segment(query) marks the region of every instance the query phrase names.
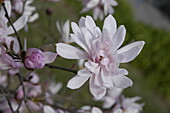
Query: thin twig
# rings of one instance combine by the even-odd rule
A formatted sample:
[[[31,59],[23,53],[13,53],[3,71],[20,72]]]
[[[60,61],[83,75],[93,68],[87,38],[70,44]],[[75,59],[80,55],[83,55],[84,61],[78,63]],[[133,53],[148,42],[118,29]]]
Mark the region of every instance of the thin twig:
[[[77,74],[78,71],[70,69],[68,69],[61,67],[55,66],[48,64],[45,65],[45,66],[50,68],[63,70],[66,71],[71,72],[75,74]]]
[[[12,112],[13,113],[14,113],[14,111],[12,107],[12,105],[8,96],[6,96],[6,99],[10,108],[10,109]]]
[[[17,37],[21,51],[23,49],[22,46],[20,38],[14,26],[11,21],[6,8],[5,5],[5,3],[2,3],[2,5],[6,14],[5,15],[5,16],[12,27],[15,33],[15,34]]]
[[[28,106],[27,101],[26,92],[25,87],[23,83],[23,77],[19,74],[21,73],[17,73],[19,80],[23,90],[24,95],[23,99],[27,109],[29,113],[31,113],[31,111]]]

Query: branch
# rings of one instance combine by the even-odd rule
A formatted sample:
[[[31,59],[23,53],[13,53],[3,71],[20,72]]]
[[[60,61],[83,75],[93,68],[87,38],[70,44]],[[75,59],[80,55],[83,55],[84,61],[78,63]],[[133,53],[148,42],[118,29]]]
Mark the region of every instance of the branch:
[[[50,68],[63,70],[66,71],[71,72],[75,74],[77,74],[78,71],[70,69],[68,69],[61,67],[55,66],[48,64],[45,65],[45,66]]]
[[[12,27],[15,33],[15,34],[17,37],[21,51],[23,49],[22,46],[20,38],[14,26],[11,21],[6,8],[5,5],[5,3],[2,3],[2,5],[6,14],[5,15],[5,16]]]
[[[18,73],[17,73],[19,80],[23,90],[24,95],[23,99],[25,103],[27,109],[29,113],[31,113],[31,111],[28,106],[27,101],[26,92],[25,87],[23,83],[23,77]]]

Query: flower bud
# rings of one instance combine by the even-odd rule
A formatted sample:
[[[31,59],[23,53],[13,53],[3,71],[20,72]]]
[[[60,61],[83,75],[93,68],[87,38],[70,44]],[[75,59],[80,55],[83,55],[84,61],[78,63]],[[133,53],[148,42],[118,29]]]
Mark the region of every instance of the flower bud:
[[[45,65],[45,59],[42,53],[43,53],[40,49],[34,48],[29,48],[26,52],[25,60],[24,63],[26,68],[31,68],[40,69],[44,67]]]

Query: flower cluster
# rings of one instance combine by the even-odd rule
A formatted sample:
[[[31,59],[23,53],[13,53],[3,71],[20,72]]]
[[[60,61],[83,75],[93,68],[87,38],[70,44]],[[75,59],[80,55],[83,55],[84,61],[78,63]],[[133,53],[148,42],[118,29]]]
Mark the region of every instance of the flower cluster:
[[[144,41],[137,41],[122,47],[121,46],[125,39],[126,33],[126,29],[124,25],[118,27],[115,18],[111,15],[115,12],[112,6],[116,6],[119,4],[114,0],[82,0],[84,8],[81,12],[85,12],[93,9],[93,16],[95,20],[99,18],[102,20],[104,16],[109,15],[105,18],[102,30],[95,24],[95,22],[91,16],[81,17],[78,24],[71,22],[71,28],[73,32],[70,35],[70,21],[68,20],[63,24],[58,21],[56,23],[56,27],[61,38],[59,42],[55,42],[56,52],[51,52],[50,49],[46,48],[45,49],[32,47],[27,47],[27,40],[25,37],[24,45],[18,32],[25,27],[25,32],[29,32],[26,25],[30,24],[39,18],[39,14],[36,6],[33,6],[34,0],[12,0],[14,1],[7,0],[5,1],[1,0],[0,15],[0,90],[0,112],[5,113],[23,113],[27,112],[32,113],[32,112],[51,113],[139,113],[144,105],[135,102],[141,99],[141,97],[127,98],[121,94],[125,88],[133,85],[132,80],[127,77],[128,73],[126,69],[120,67],[120,63],[127,63],[135,59],[141,51],[145,43]],[[69,99],[59,94],[60,89],[62,91],[63,83],[54,81],[50,75],[43,80],[43,74],[38,75],[36,70],[46,70],[45,67],[52,69],[58,69],[76,74],[72,79],[67,82],[67,87],[71,89],[77,89],[81,87],[89,80],[89,88],[91,93],[95,98],[92,100],[96,102],[100,101],[104,104],[102,106],[88,105],[83,105],[80,107],[75,107],[66,103],[65,101],[70,101],[70,97]],[[51,65],[51,63],[55,62],[57,57],[62,57],[68,59],[78,59],[78,66],[73,65],[73,68],[68,68]],[[46,2],[57,2],[61,0],[46,0]],[[78,45],[76,47],[72,45],[73,43]],[[13,23],[11,20],[17,20]],[[47,70],[45,74],[49,72]]]

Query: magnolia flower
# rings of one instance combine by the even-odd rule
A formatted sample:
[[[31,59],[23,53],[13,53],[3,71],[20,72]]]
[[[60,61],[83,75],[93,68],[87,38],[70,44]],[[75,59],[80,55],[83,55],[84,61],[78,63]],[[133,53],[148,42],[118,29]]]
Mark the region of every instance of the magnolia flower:
[[[56,53],[48,52],[43,52],[39,49],[35,48],[29,48],[26,52],[25,60],[24,63],[26,68],[39,69],[43,68],[45,65],[46,64],[54,62],[54,61],[57,56],[57,55]]]
[[[95,96],[98,99],[102,98],[106,93],[106,89],[115,87],[123,89],[133,85],[131,84],[133,84],[131,80],[127,77],[124,75],[128,75],[128,71],[119,67],[120,63],[126,63],[131,61],[139,54],[143,47],[144,43],[144,41],[140,41],[134,42],[124,47],[120,48],[125,38],[126,30],[124,26],[120,26],[117,30],[117,25],[115,20],[113,16],[109,15],[105,20],[104,22],[103,31],[101,32],[99,28],[96,25],[92,18],[89,16],[85,17],[87,18],[82,17],[79,22],[79,26],[75,23],[74,22],[71,24],[74,34],[71,34],[72,39],[81,47],[85,50],[82,50],[67,44],[61,43],[56,44],[56,49],[58,54],[63,57],[69,59],[82,59],[87,60],[85,63],[85,68],[82,69],[78,71],[77,75],[70,80],[66,86],[72,89],[75,89],[80,88],[90,77],[90,91],[94,97]]]
[[[133,98],[123,98],[121,103],[119,104],[122,104],[118,106],[120,106],[120,108],[116,108],[116,110],[113,110],[113,113],[140,113],[141,110],[142,112],[142,106],[143,108],[144,104],[139,104],[135,102],[141,99],[140,97],[135,97]]]
[[[113,6],[117,6],[119,4],[114,0],[83,0],[83,3],[84,7],[82,11],[80,12],[82,13],[86,12],[92,9],[93,11],[93,16],[96,21],[99,17],[101,21],[102,19],[103,21],[104,16],[109,14],[113,14],[115,12],[113,8]]]
[[[14,33],[14,31],[12,27],[13,26],[9,26],[9,28],[7,24],[8,21],[6,17],[5,16],[5,12],[3,8],[1,8],[0,15],[0,39],[2,35],[3,36],[7,36],[10,35]],[[23,28],[26,24],[28,19],[28,16],[27,15],[23,15],[17,20],[15,20],[17,21],[13,23],[15,24],[13,24],[16,30],[18,31]],[[11,14],[11,4],[9,0],[8,0],[4,1],[9,17]]]
[[[37,13],[33,13],[37,10],[36,9],[34,6],[30,6],[30,4],[35,0],[24,0],[26,1],[22,0],[13,0],[12,3],[12,9],[19,14],[26,15],[29,17],[28,20],[28,22],[31,22],[29,23],[33,22],[39,18],[39,14]]]
[[[59,22],[56,22],[56,25],[59,32],[62,37],[61,41],[65,43],[70,43],[74,42],[70,37],[69,33],[70,35],[70,21],[68,20],[62,25],[61,26]]]

